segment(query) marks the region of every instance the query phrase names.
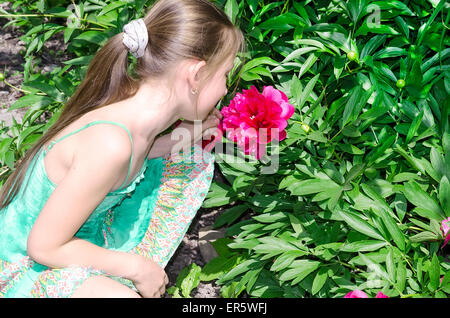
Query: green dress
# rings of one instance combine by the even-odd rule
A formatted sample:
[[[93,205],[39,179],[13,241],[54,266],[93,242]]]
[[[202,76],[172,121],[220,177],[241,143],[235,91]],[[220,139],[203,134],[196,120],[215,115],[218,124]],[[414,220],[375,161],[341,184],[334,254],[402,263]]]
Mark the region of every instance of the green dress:
[[[211,184],[214,170],[214,155],[195,144],[188,153],[176,157],[168,156],[145,160],[140,171],[134,179],[127,184],[133,158],[131,154],[127,177],[120,189],[108,193],[77,232],[74,236],[108,249],[138,254],[152,259],[164,268],[179,245],[197,211],[202,204]],[[27,254],[27,241],[28,235],[37,217],[56,186],[49,178],[45,170],[44,157],[55,143],[95,124],[103,123],[118,125],[127,131],[133,146],[131,134],[124,124],[103,120],[99,120],[90,123],[77,130],[62,137],[56,141],[52,141],[48,149],[41,149],[32,160],[18,194],[10,204],[0,211],[0,297],[70,297],[77,287],[92,275],[104,275],[122,283],[137,291],[132,282],[125,278],[110,275],[101,270],[76,264],[63,268],[51,268],[33,261]]]

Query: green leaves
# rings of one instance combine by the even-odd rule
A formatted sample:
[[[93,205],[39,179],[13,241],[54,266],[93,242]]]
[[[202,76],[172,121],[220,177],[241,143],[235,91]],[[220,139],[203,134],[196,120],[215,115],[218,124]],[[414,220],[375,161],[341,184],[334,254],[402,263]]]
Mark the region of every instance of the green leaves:
[[[429,269],[429,275],[430,279],[429,284],[428,286],[431,291],[436,291],[440,284],[440,266],[439,261],[436,255],[437,254],[433,254],[432,260]]]
[[[416,212],[420,214],[421,216],[440,221],[444,218],[444,214],[437,203],[423,190],[419,186],[416,182],[410,181],[404,185],[404,193],[406,197],[409,201],[420,209],[416,209]]]
[[[105,32],[95,31],[86,31],[74,38],[73,40],[81,40],[97,45],[103,45],[109,38],[108,34],[103,33]]]
[[[439,187],[439,198],[441,205],[443,208],[446,217],[450,217],[450,183],[446,176],[442,176]]]
[[[296,260],[290,265],[288,270],[284,271],[279,278],[281,282],[287,281],[291,281],[291,285],[294,285],[300,282],[308,275],[314,271],[320,266],[320,262],[308,260]]]
[[[199,277],[199,281],[211,281],[216,280],[223,276],[236,266],[239,262],[239,258],[238,254],[233,256],[220,256],[213,259],[202,268]]]
[[[369,0],[362,0],[364,1],[356,0],[351,0],[347,2],[346,7],[347,12],[352,21],[354,25],[358,22],[361,15],[361,14],[367,5],[368,1]]]
[[[269,57],[258,57],[248,62],[243,66],[241,76],[244,80],[251,81],[255,79],[261,79],[260,75],[264,75],[272,78],[271,72],[262,66],[265,65],[269,65],[276,66],[280,64]]]
[[[264,254],[264,253],[273,255],[277,255],[286,251],[296,251],[299,249],[298,248],[281,239],[273,237],[264,237],[259,239],[259,241],[263,244],[260,244],[254,247],[253,250],[258,253]]]
[[[13,110],[17,109],[31,106],[34,107],[43,108],[46,106],[51,104],[54,100],[51,98],[45,96],[39,95],[25,95],[17,100],[9,109],[9,110]]]
[[[405,238],[403,233],[402,233],[397,225],[391,216],[383,209],[377,209],[378,215],[381,215],[380,216],[390,235],[399,249],[403,251],[405,250]]]
[[[328,200],[328,205],[330,209],[333,209],[340,197],[343,190],[342,186],[339,185],[330,179],[310,179],[296,182],[295,182],[287,188],[291,193],[293,195],[304,196],[302,195],[317,194],[313,197],[312,201],[321,201]]]
[[[225,5],[224,10],[227,15],[233,24],[235,24],[239,10],[239,6],[236,0],[227,0]]]
[[[203,207],[212,207],[221,206],[230,203],[235,194],[231,187],[227,186],[229,185],[223,184],[213,183],[210,188],[210,190],[208,194],[207,195],[206,199],[203,203]]]
[[[297,15],[290,13],[286,13],[282,15],[275,16],[265,21],[258,25],[261,29],[268,29],[281,31],[285,32],[289,30],[294,28],[294,26],[298,24],[302,21]]]
[[[349,122],[354,121],[360,113],[363,107],[367,102],[372,92],[372,90],[366,91],[360,86],[356,86],[351,92],[344,109],[343,120],[342,118],[341,128],[345,126]]]
[[[241,263],[235,267],[218,280],[217,283],[220,284],[228,280],[230,280],[239,275],[250,270],[250,269],[254,269],[257,268],[260,263],[258,260],[250,259],[249,259]]]
[[[395,286],[401,294],[404,291],[406,283],[406,266],[402,259],[398,263],[396,271],[397,275],[396,274],[396,279]]]
[[[327,179],[308,179],[295,183],[288,188],[291,192],[292,195],[300,195],[298,196],[322,192],[331,192],[339,190],[339,185],[331,180]]]
[[[368,236],[374,238],[378,240],[384,240],[384,237],[371,225],[368,222],[357,215],[351,212],[347,211],[339,211],[339,214],[342,218],[349,226],[355,230]]]
[[[385,241],[375,240],[360,240],[362,241],[358,241],[350,243],[346,243],[340,250],[340,251],[345,252],[356,252],[361,251],[359,252],[373,251],[377,250],[382,247],[386,246],[389,243]]]
[[[189,266],[184,268],[183,269],[178,276],[176,282],[176,286],[174,286],[170,289],[168,289],[168,293],[174,295],[175,298],[180,298],[179,292],[181,291],[183,297],[190,298],[191,293],[193,289],[197,287],[200,281],[201,267],[194,263]]]
[[[318,79],[320,74],[317,75],[311,79],[302,91],[300,91],[300,85],[296,85],[297,89],[293,90],[293,95],[296,99],[296,108],[300,110],[302,109],[308,99],[309,99]],[[294,76],[294,81],[298,82],[299,83],[300,82],[298,78]]]
[[[421,111],[418,116],[414,118],[413,122],[412,122],[408,131],[408,132],[405,143],[406,142],[407,144],[415,135],[418,129],[423,117],[423,111]]]
[[[328,275],[328,269],[325,267],[323,267],[319,269],[313,281],[311,293],[312,295],[316,295],[319,292],[326,282]]]
[[[272,271],[280,271],[290,266],[295,259],[306,254],[307,253],[299,250],[291,250],[283,253],[278,257],[275,260],[273,264],[270,269]]]

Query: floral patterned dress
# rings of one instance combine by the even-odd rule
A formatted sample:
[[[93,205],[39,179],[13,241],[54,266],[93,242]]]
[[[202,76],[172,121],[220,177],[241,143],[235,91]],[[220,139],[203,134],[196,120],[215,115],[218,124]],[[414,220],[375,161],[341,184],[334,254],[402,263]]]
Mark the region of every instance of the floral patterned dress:
[[[214,155],[195,144],[190,153],[182,154],[174,158],[169,156],[151,159],[146,159],[140,172],[129,185],[110,192],[96,208],[74,236],[108,249],[138,254],[153,260],[164,268],[179,245],[197,211],[202,204],[211,184],[214,168]],[[91,276],[102,275],[109,277],[137,291],[131,280],[121,277],[113,276],[98,269],[74,264],[64,268],[50,268],[31,259],[27,254],[27,241],[28,235],[37,217],[56,186],[49,178],[45,170],[44,157],[54,144],[65,138],[94,124],[105,123],[118,125],[127,130],[132,143],[131,134],[125,126],[119,123],[101,120],[92,122],[50,144],[48,149],[39,151],[29,166],[19,192],[11,203],[0,211],[0,297],[70,297],[78,286]],[[124,183],[128,180],[129,172]]]

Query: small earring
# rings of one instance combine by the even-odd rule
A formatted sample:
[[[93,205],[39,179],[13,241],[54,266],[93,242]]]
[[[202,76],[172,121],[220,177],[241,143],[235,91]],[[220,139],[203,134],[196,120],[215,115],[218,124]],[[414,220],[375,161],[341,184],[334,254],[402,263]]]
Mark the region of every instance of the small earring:
[[[195,95],[198,93],[198,88],[194,88],[196,89],[191,89],[191,93]]]

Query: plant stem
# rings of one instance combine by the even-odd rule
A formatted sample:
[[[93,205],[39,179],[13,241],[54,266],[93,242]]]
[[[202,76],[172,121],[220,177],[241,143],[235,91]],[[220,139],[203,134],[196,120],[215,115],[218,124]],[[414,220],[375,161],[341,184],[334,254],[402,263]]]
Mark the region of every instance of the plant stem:
[[[282,15],[286,9],[288,4],[289,4],[289,0],[287,0],[284,5],[283,10],[282,8],[281,15]]]
[[[297,123],[298,123],[302,125],[306,125],[311,131],[314,131],[310,126],[301,121],[294,120],[290,120]]]
[[[4,79],[4,83],[9,86],[16,90],[29,94],[32,92],[28,91],[27,91],[20,88],[16,87],[13,85],[9,83],[5,80]],[[42,95],[46,96],[46,94],[44,93],[36,93],[36,95]]]
[[[345,125],[338,131],[339,132],[335,135],[329,140],[330,142],[336,137],[340,134],[345,127]]]
[[[7,172],[9,170],[10,170],[7,166],[5,169],[2,169],[4,170],[0,172],[0,176],[1,176]]]
[[[405,295],[403,294],[402,293],[401,298],[410,298],[414,296],[422,296],[422,294],[409,294]]]
[[[54,17],[54,15],[42,14],[21,14],[17,15],[13,14],[0,14],[0,17],[36,17],[43,16]]]
[[[408,229],[412,229],[420,231],[422,231],[424,230],[417,227],[411,226],[409,227],[408,228]]]
[[[17,14],[19,15],[13,14],[0,14],[0,17],[43,17],[58,18],[58,16],[50,14]],[[109,26],[90,20],[88,20],[84,18],[76,18],[79,19],[81,21],[83,21],[103,27],[105,29],[107,29]],[[102,28],[101,31],[104,31]]]

